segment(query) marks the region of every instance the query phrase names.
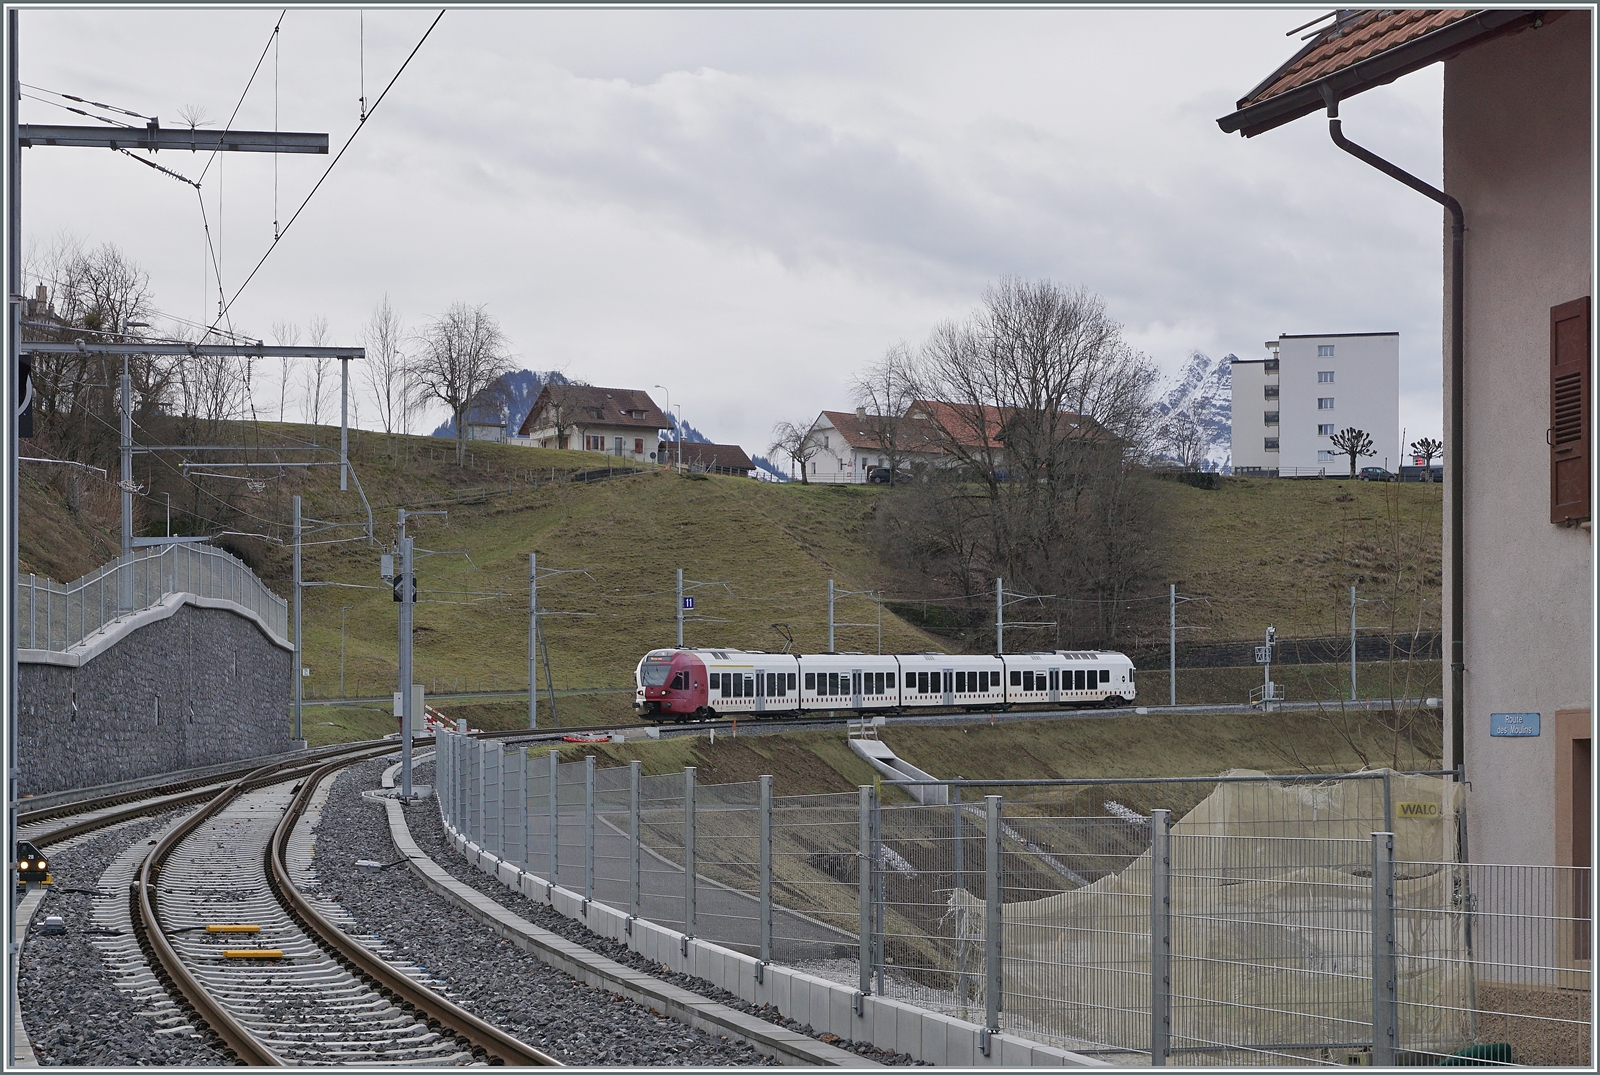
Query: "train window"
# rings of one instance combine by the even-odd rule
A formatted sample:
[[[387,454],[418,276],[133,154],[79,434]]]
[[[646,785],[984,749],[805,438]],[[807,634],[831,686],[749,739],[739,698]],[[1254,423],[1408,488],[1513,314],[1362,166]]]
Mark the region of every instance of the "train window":
[[[710,677],[710,682],[711,688],[719,693],[719,695],[724,695],[727,693],[725,689],[725,680],[722,673],[712,673]]]
[[[804,674],[804,686],[806,690],[812,691],[816,691],[816,674],[812,672],[808,672]]]
[[[885,674],[880,672],[874,674],[875,684],[875,692],[879,694],[885,693],[886,689]]]
[[[795,673],[787,673],[787,685],[789,690],[792,691],[796,690],[797,674]]]
[[[1030,691],[1034,690],[1034,672],[1031,670],[1025,670],[1022,674],[1022,686],[1025,691]]]
[[[757,677],[751,676],[744,676],[745,686],[745,697],[752,697],[758,695],[758,687],[759,681]]]
[[[828,694],[836,696],[840,694],[839,677],[839,673],[829,673],[828,678],[829,682],[828,687]]]
[[[915,677],[915,690],[919,693],[928,693],[928,676],[926,672],[918,672],[913,674]]]
[[[895,689],[896,679],[896,674],[892,672],[886,673],[885,678],[886,687],[890,690]]]
[[[967,673],[963,670],[955,672],[956,686],[955,688],[958,693],[965,693],[967,685],[966,681],[967,677]]]
[[[767,697],[776,697],[778,693],[777,674],[773,673],[767,673]]]
[[[1099,682],[1104,683],[1110,683],[1110,669],[1099,669]]]
[[[1010,686],[1020,686],[1022,682],[1022,672],[1014,670],[1010,672]]]

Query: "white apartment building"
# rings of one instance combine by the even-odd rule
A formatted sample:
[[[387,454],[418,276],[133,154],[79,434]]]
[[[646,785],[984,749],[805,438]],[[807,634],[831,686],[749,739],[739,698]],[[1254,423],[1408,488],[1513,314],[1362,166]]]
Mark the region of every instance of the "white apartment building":
[[[1232,392],[1231,452],[1234,474],[1275,473],[1284,476],[1348,474],[1349,459],[1332,446],[1332,435],[1352,426],[1371,436],[1374,456],[1358,459],[1358,466],[1382,466],[1394,472],[1402,462],[1398,406],[1398,332],[1310,335],[1285,334],[1265,344],[1270,356],[1256,360],[1235,359],[1231,364]]]

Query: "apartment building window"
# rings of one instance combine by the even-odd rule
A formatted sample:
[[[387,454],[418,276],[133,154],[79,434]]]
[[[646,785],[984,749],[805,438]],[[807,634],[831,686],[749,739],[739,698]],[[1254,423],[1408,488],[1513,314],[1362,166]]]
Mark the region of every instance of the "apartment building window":
[[[1339,458],[1343,454],[1329,450],[1318,450],[1318,463],[1332,462]]]
[[[604,436],[590,435],[585,435],[585,450],[603,452],[605,449],[605,440]]]
[[[1279,424],[1280,411],[1275,410],[1264,412],[1264,424],[1270,426],[1274,426]]]
[[[1318,371],[1318,384],[1330,384],[1334,383],[1334,371]]]
[[[1280,386],[1276,384],[1264,385],[1264,398],[1269,399],[1278,399],[1280,396]]]
[[[1317,352],[1317,357],[1334,357],[1334,345],[1318,345]]]
[[[1334,423],[1318,424],[1318,436],[1332,436],[1335,431]]]
[[[1329,410],[1334,409],[1334,397],[1319,397],[1317,403],[1318,410]]]
[[[1279,372],[1279,359],[1275,358],[1264,361],[1264,373],[1274,374]]]
[[[1264,450],[1274,452],[1279,451],[1279,437],[1266,437],[1264,440]]]

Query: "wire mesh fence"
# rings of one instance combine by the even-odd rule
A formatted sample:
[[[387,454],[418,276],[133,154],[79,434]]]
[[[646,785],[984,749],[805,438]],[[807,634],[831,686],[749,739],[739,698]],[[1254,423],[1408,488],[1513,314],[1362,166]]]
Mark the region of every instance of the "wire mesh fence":
[[[18,648],[64,652],[117,620],[151,606],[173,593],[190,593],[202,598],[230,601],[259,615],[269,631],[281,639],[288,640],[288,608],[286,600],[273,593],[242,561],[220,549],[193,543],[138,549],[67,584],[31,574],[17,581]]]
[[[699,938],[1006,1033],[1123,1062],[1209,1066],[1424,1063],[1589,1064],[1589,869],[1461,864],[1465,787],[1444,775],[1389,772],[1286,777],[1240,772],[1209,779],[948,783],[948,804],[923,805],[888,787],[843,794],[775,796],[770,779],[722,785],[700,784],[695,770],[644,777],[639,763],[606,769],[447,733],[440,735],[440,807],[451,824],[484,847],[571,891]]]

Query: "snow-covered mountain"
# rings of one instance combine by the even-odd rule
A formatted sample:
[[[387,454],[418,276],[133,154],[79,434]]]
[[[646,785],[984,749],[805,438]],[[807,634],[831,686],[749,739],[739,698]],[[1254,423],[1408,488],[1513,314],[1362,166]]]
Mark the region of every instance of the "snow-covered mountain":
[[[1231,362],[1236,357],[1230,354],[1215,360],[1195,350],[1177,375],[1166,384],[1166,390],[1156,402],[1155,409],[1162,420],[1185,415],[1192,417],[1198,425],[1202,443],[1201,470],[1231,473]]]

